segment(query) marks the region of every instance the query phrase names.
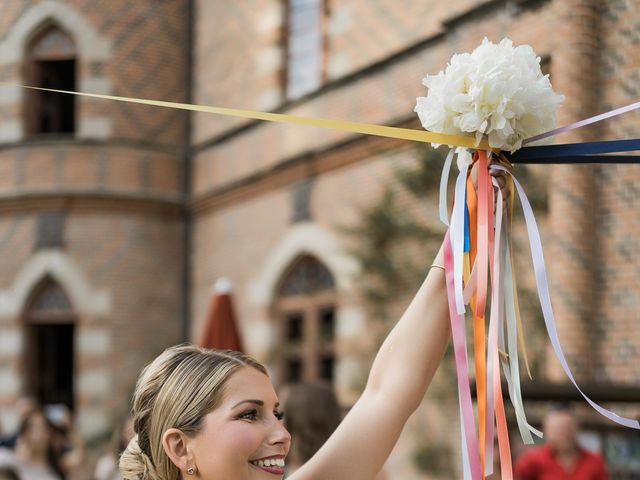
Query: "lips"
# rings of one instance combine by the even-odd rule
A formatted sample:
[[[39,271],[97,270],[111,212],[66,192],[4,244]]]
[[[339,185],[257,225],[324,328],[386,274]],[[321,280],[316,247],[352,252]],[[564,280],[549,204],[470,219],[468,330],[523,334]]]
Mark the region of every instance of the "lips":
[[[267,457],[257,460],[253,460],[249,462],[252,466],[256,468],[271,474],[280,476],[284,475],[284,456],[280,455],[276,455],[278,456]]]

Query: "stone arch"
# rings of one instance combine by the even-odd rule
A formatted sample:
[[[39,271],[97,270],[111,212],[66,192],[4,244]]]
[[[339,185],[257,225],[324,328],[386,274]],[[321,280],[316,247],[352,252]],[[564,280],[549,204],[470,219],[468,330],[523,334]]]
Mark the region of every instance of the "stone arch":
[[[111,40],[104,36],[79,12],[68,4],[51,0],[45,0],[26,9],[11,27],[4,39],[0,41],[0,66],[19,64],[23,61],[26,47],[33,36],[49,25],[54,24],[70,36],[77,47],[77,58],[79,63],[99,64],[108,61],[111,56],[112,46]],[[89,116],[79,114],[75,136],[81,138],[104,139],[110,137],[113,129],[111,117],[101,115]],[[111,81],[105,76],[101,74],[90,76],[78,76],[77,90],[100,94],[112,94]],[[25,135],[21,119],[6,119],[0,137],[0,141],[5,142],[21,141]],[[17,87],[5,88],[0,96],[0,106],[21,104],[24,94],[23,89]]]
[[[256,278],[250,285],[249,292],[250,301],[256,306],[265,307],[269,305],[272,300],[279,282],[287,268],[298,258],[304,255],[311,255],[327,267],[335,279],[337,292],[342,293],[350,293],[353,289],[353,277],[357,270],[356,261],[345,253],[345,248],[338,238],[328,230],[314,223],[307,222],[296,225],[289,230],[267,257],[266,262]]]
[[[78,73],[78,51],[72,36],[55,21],[46,21],[34,30],[25,46],[22,65],[23,84],[32,86],[68,90],[75,90]],[[76,128],[76,100],[74,96],[51,92],[28,90],[23,95],[22,115],[25,132],[30,136],[52,134],[73,136]]]
[[[32,256],[24,265],[15,277],[12,285],[6,290],[0,291],[0,317],[15,317],[21,314],[35,288],[48,277],[59,284],[67,294],[75,309],[80,316],[100,317],[106,315],[111,307],[111,299],[108,292],[93,288],[80,269],[70,257],[63,252],[53,251],[42,251]]]
[[[47,275],[36,284],[26,302],[22,320],[22,328],[24,347],[22,362],[22,374],[25,390],[36,397],[41,405],[62,403],[73,410],[76,396],[75,380],[78,372],[75,352],[77,340],[77,317],[70,299],[62,286],[51,275]]]
[[[283,273],[277,285],[275,296],[280,297],[303,294],[311,294],[320,291],[333,290],[335,287],[335,282],[331,273],[316,257],[306,253],[295,258]]]
[[[277,333],[275,327],[272,308],[280,281],[292,264],[301,256],[309,255],[315,258],[329,270],[335,282],[335,291],[341,303],[336,315],[336,339],[340,341],[359,337],[366,327],[365,313],[362,307],[354,299],[354,278],[357,271],[357,262],[347,254],[345,246],[333,233],[317,224],[309,222],[293,225],[266,257],[266,261],[258,271],[253,281],[248,284],[247,297],[251,312],[250,329],[254,333],[246,338],[250,351],[260,358],[269,358],[277,341]],[[336,374],[336,385],[340,388],[348,383],[348,374],[344,373],[344,367],[349,361],[343,357],[339,362]]]
[[[34,34],[49,23],[54,23],[73,37],[76,43],[82,61],[93,62],[102,62],[108,60],[111,54],[111,44],[109,40],[101,35],[80,13],[69,5],[51,0],[47,0],[28,8],[12,26],[4,40],[0,44],[0,65],[16,63],[21,60],[25,47]]]

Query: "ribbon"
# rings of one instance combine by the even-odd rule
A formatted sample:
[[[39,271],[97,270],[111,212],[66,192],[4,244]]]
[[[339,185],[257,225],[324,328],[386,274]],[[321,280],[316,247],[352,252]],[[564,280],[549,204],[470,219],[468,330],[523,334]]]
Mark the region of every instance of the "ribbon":
[[[528,234],[536,281],[537,290],[541,305],[546,328],[548,333],[555,353],[565,373],[586,401],[603,416],[616,423],[631,428],[640,429],[640,422],[635,419],[623,417],[604,408],[590,399],[582,390],[577,383],[570,369],[561,346],[557,331],[551,303],[541,240],[533,212],[523,188],[514,176],[504,166],[494,164],[491,168],[503,171],[510,175],[517,190],[524,214]]]
[[[46,91],[95,98],[209,113],[251,119],[329,128],[349,132],[429,143],[490,150],[486,139],[477,144],[475,138],[462,135],[451,135],[404,128],[384,126],[339,120],[297,116],[293,115],[174,102],[62,90],[4,83],[0,83],[0,86],[17,87],[40,91]],[[528,163],[639,163],[640,156],[596,156],[595,153],[609,153],[640,150],[640,139],[602,142],[594,142],[575,144],[530,147],[522,148],[513,154],[506,154],[510,161],[517,163],[526,159]],[[523,140],[524,145],[590,124],[620,115],[640,108],[640,101],[602,114]],[[566,148],[576,149],[582,153],[575,154],[561,153]]]
[[[102,99],[223,115],[250,119],[328,128],[348,132],[421,142],[477,149],[492,150],[485,139],[476,145],[475,137],[460,135],[451,135],[412,129],[377,125],[340,120],[298,116],[285,114],[184,103],[80,92],[20,85],[3,82],[0,86],[25,88],[30,90],[56,92],[84,97]],[[640,163],[640,156],[618,156],[596,155],[598,153],[610,153],[640,150],[640,139],[590,143],[528,147],[522,148],[512,154],[505,154],[511,163],[520,163],[524,161],[531,163],[559,164],[566,163]],[[615,116],[640,108],[640,102],[637,102],[527,139],[523,140],[524,145]],[[583,152],[578,154],[560,153],[564,147],[576,148]]]
[[[534,142],[557,135],[561,133],[579,128],[629,112],[640,108],[640,102],[636,102],[589,118],[581,120],[565,126],[528,138],[523,141],[523,145]]]
[[[466,207],[464,202],[466,187],[467,173],[469,166],[465,165],[459,173],[456,182],[454,198],[454,204],[450,229],[450,235],[453,252],[453,259],[454,277],[456,281],[454,285],[455,290],[456,310],[458,314],[463,315],[465,311],[463,289],[464,249],[464,243],[465,239],[464,232],[464,228]]]
[[[450,173],[453,157],[456,150],[452,147],[447,154],[441,175],[439,195],[439,217],[442,223],[448,227],[449,225],[449,221],[447,208],[448,186],[448,180]]]
[[[236,117],[325,128],[334,129],[348,132],[429,143],[440,144],[471,148],[491,148],[485,139],[477,144],[475,138],[461,135],[450,135],[412,129],[377,125],[342,120],[318,118],[249,110],[164,101],[90,93],[17,85],[19,87],[34,90],[68,94],[84,97],[94,98],[184,110],[218,114],[219,115]],[[0,83],[0,86],[17,86],[12,84]]]
[[[489,322],[489,332],[486,357],[486,374],[476,373],[476,386],[482,382],[492,387],[486,390],[486,408],[485,419],[480,414],[480,399],[478,399],[478,410],[479,422],[484,422],[485,426],[484,447],[484,471],[487,476],[493,474],[494,429],[495,411],[495,391],[493,387],[494,373],[499,374],[500,365],[493,353],[498,350],[497,333],[497,328],[499,321],[502,290],[499,285],[502,279],[499,262],[492,267],[492,295]],[[500,261],[500,243],[502,227],[502,208],[501,193],[500,191],[496,207],[498,211],[496,216],[495,235],[498,239],[494,244],[494,261]],[[480,395],[480,389],[477,394]]]
[[[457,313],[454,284],[453,259],[450,235],[450,230],[445,234],[444,247],[445,274],[447,287],[447,296],[448,300],[457,377],[459,402],[461,414],[461,433],[464,438],[463,447],[463,463],[468,462],[469,477],[465,477],[465,480],[482,480],[482,472],[480,463],[478,439],[476,433],[470,389],[464,320],[463,316]]]

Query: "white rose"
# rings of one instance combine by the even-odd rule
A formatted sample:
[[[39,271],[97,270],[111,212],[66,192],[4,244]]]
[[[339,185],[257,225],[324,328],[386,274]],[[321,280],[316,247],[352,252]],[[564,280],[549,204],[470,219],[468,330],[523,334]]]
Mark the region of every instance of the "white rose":
[[[423,83],[428,89],[427,96],[417,98],[416,110],[424,128],[431,131],[449,134],[474,136],[478,144],[485,137],[491,147],[511,151],[519,149],[524,139],[555,128],[556,112],[564,97],[554,92],[547,76],[543,75],[540,68],[540,60],[529,45],[514,47],[510,39],[504,39],[497,45],[485,39],[472,53],[457,54],[452,57],[445,71],[424,78]]]

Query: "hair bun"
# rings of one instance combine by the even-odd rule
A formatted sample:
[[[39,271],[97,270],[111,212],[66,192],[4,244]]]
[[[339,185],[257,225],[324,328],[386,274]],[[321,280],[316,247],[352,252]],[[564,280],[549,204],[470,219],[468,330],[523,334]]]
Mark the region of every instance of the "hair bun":
[[[152,461],[142,450],[138,442],[138,437],[136,434],[131,440],[122,454],[119,461],[119,470],[124,480],[161,480],[157,473]]]

